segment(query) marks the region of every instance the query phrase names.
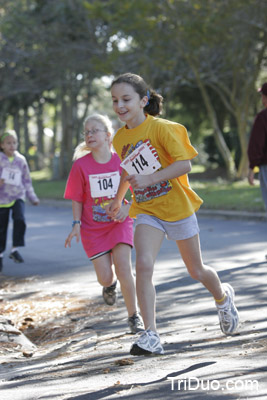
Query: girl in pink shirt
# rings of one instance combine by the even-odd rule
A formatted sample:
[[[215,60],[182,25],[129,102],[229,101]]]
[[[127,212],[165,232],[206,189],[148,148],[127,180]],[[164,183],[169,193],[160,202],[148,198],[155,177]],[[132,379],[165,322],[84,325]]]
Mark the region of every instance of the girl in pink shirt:
[[[113,305],[116,300],[116,291],[117,277],[120,282],[121,289],[128,313],[128,322],[131,332],[135,333],[143,329],[141,318],[137,311],[137,306],[134,281],[131,263],[131,249],[133,245],[133,220],[128,216],[129,204],[123,204],[114,221],[106,214],[105,207],[116,195],[121,173],[120,160],[116,153],[111,153],[111,136],[112,126],[109,118],[96,114],[87,118],[84,123],[84,134],[85,142],[78,146],[74,155],[74,163],[69,174],[64,197],[72,200],[73,218],[72,230],[65,242],[65,247],[70,247],[72,238],[76,237],[77,242],[81,239],[85,251],[94,266],[98,281],[103,287],[103,298],[108,305]]]

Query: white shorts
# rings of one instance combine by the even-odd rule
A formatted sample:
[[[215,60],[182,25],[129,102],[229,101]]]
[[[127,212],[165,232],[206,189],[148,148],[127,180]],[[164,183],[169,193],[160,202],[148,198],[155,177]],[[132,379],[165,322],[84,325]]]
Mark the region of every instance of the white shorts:
[[[138,214],[136,218],[136,222],[135,226],[142,224],[145,224],[156,228],[160,230],[165,233],[167,239],[172,240],[181,240],[188,239],[194,236],[199,233],[199,228],[197,220],[195,213],[192,215],[184,219],[178,221],[170,222],[162,220],[154,216],[149,215],[145,214]]]

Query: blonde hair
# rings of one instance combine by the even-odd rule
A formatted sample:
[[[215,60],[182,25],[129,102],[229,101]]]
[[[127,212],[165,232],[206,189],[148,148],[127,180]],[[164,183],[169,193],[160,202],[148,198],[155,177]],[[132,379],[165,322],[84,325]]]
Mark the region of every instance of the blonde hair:
[[[95,121],[101,123],[104,127],[107,133],[108,131],[112,136],[113,130],[112,123],[110,119],[106,116],[99,114],[92,114],[85,119],[83,123],[83,127],[85,128],[86,124],[90,121]],[[74,161],[82,157],[83,157],[91,152],[90,148],[88,148],[85,141],[81,143],[75,148],[73,157],[73,161]],[[111,145],[111,139],[110,141],[110,147]]]
[[[2,148],[1,145],[7,137],[11,136],[12,137],[16,139],[17,141],[18,139],[16,132],[13,130],[7,130],[9,131],[5,131],[0,137],[0,149],[2,152]]]

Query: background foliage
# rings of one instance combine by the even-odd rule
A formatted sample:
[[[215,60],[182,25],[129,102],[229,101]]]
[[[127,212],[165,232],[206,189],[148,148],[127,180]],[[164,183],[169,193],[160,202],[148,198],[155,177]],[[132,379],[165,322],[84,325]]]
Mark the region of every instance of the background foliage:
[[[199,151],[199,161],[208,167],[213,163],[222,166],[229,179],[245,177],[247,172],[247,142],[251,124],[256,113],[261,107],[256,90],[267,77],[266,59],[267,3],[261,0],[159,0],[155,2],[147,0],[124,1],[112,0],[1,0],[0,7],[0,115],[1,131],[7,127],[15,128],[20,138],[20,150],[28,157],[32,168],[39,169],[47,165],[51,168],[54,177],[63,178],[69,173],[74,146],[81,140],[82,122],[87,113],[96,111],[108,114],[117,123],[112,111],[108,88],[108,83],[113,76],[126,71],[130,71],[142,75],[150,85],[159,91],[165,98],[165,110],[163,116],[184,124],[188,129],[193,143]]]

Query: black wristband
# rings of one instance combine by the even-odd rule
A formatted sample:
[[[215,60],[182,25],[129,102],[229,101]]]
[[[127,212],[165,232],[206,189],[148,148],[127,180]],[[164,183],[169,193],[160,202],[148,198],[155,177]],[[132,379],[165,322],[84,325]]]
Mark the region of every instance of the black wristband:
[[[72,226],[73,228],[75,224],[77,224],[81,225],[81,221],[79,220],[75,220],[72,222]]]

